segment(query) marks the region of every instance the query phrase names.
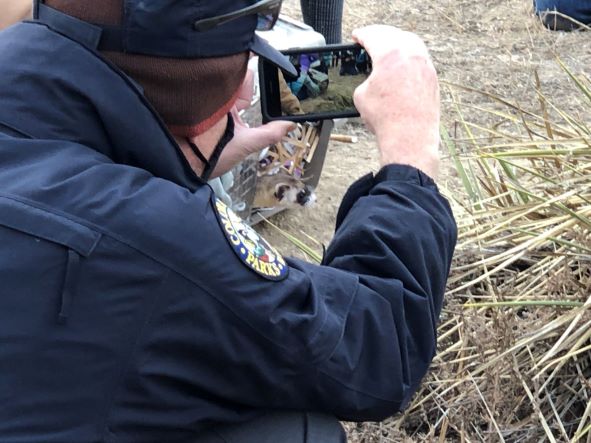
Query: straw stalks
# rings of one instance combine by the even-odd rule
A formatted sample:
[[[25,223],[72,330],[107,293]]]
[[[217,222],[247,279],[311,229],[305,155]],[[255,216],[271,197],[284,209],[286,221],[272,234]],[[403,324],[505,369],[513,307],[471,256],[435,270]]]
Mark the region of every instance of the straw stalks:
[[[442,139],[453,161],[464,192],[450,192],[460,232],[438,344],[439,352],[434,361],[431,373],[413,402],[403,415],[390,421],[388,439],[359,441],[402,441],[401,432],[417,441],[591,442],[591,129],[586,121],[557,107],[539,88],[539,81],[535,75],[538,110],[531,111],[498,96],[451,84],[446,85],[459,122],[453,137],[442,127]],[[573,82],[577,99],[586,101],[591,112],[591,83],[589,78],[575,75],[562,62],[557,61]],[[460,102],[458,96],[479,93],[487,104],[478,106]]]
[[[458,173],[460,189],[447,190],[459,226],[459,239],[448,287],[447,300],[439,329],[438,350],[430,372],[412,403],[403,414],[380,424],[347,424],[350,442],[591,442],[591,128],[584,118],[572,115],[555,105],[541,90],[538,76],[534,75],[533,93],[536,104],[531,111],[502,97],[458,85],[446,84],[450,105],[455,110],[457,123],[452,133],[442,126],[442,140]],[[574,74],[559,60],[565,74],[573,81],[574,99],[583,102],[591,115],[591,79]],[[481,106],[459,101],[460,97],[475,96]],[[312,258],[314,253],[308,248],[304,251]]]

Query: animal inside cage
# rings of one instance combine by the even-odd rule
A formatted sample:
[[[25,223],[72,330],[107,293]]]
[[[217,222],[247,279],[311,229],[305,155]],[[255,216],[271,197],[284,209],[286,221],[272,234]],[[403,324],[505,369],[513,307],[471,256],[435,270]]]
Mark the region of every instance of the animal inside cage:
[[[315,131],[306,131],[301,140],[296,140],[296,144],[301,141],[299,149],[290,150],[295,144],[289,141],[283,143],[283,148],[269,147],[263,155],[259,153],[250,156],[234,168],[231,175],[233,179],[220,190],[227,195],[227,200],[235,213],[251,224],[256,224],[261,220],[285,209],[284,207],[278,207],[261,209],[253,207],[257,186],[261,184],[261,175],[273,172],[266,163],[269,152],[277,154],[278,169],[284,169],[286,173],[303,181],[308,187],[315,188],[319,182],[333,125],[332,121],[326,120],[313,125],[305,124],[307,128],[313,127]],[[325,44],[324,37],[309,26],[282,14],[272,30],[257,33],[277,49],[287,49],[295,47],[317,47]],[[242,116],[243,120],[251,126],[258,126],[261,122],[258,81],[258,59],[254,57],[250,60],[249,67],[255,75],[254,98],[251,106]]]
[[[233,183],[228,192],[232,202],[231,207],[238,215],[251,224],[256,224],[266,217],[273,215],[286,208],[282,206],[258,208],[254,204],[258,186],[263,185],[263,179],[267,174],[282,173],[292,176],[305,183],[307,187],[314,188],[318,185],[323,167],[333,123],[330,119],[313,124],[308,123],[301,126],[298,132],[275,146],[270,147],[260,153],[253,154],[234,168],[233,173],[234,178]]]

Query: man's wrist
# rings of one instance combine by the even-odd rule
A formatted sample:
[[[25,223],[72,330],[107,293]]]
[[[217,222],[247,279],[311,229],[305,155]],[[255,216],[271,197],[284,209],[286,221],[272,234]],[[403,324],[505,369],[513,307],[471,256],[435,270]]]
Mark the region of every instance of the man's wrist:
[[[386,126],[382,131],[376,131],[378,146],[380,154],[380,165],[385,166],[391,164],[403,164],[412,166],[424,172],[435,180],[437,179],[439,164],[439,136],[438,125],[419,121],[414,121],[406,119],[404,123],[400,122]]]
[[[412,183],[422,186],[436,186],[434,179],[421,170],[413,166],[405,164],[389,164],[382,167],[373,177],[373,185],[383,182],[392,181],[396,181]]]
[[[435,181],[438,177],[439,163],[439,156],[426,152],[419,155],[405,156],[401,155],[391,156],[381,156],[380,165],[382,168],[389,165],[408,165],[421,171]]]

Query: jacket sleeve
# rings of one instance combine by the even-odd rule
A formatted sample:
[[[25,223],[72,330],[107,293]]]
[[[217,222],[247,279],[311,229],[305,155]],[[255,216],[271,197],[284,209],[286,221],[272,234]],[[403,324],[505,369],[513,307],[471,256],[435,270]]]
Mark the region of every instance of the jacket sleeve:
[[[414,168],[392,164],[382,169],[375,177],[368,175],[354,184],[344,198],[337,219],[337,229],[321,266],[289,258],[290,273],[287,279],[279,282],[253,283],[257,279],[249,279],[247,283],[256,285],[244,293],[233,293],[231,303],[247,300],[249,304],[235,308],[241,318],[267,339],[265,343],[255,336],[244,341],[243,349],[249,349],[251,357],[245,357],[253,369],[250,373],[226,366],[224,374],[232,381],[233,400],[259,407],[321,411],[350,421],[382,420],[405,407],[427,371],[435,352],[437,322],[441,310],[446,281],[456,240],[456,227],[448,202],[441,196],[432,180]],[[217,341],[220,350],[226,348],[227,338]],[[228,358],[236,359],[228,349]],[[244,338],[247,329],[241,329]]]
[[[456,241],[457,230],[449,204],[439,193],[433,181],[421,172],[408,166],[391,165],[382,169],[375,177],[369,176],[363,177],[350,188],[343,201],[337,217],[337,228],[334,239],[325,255],[323,265],[343,270],[358,277],[357,289],[346,319],[342,335],[330,357],[318,367],[318,376],[333,406],[333,412],[343,419],[354,420],[377,420],[389,416],[406,406],[425,374],[435,353],[437,320],[441,311],[446,282]]]
[[[175,214],[163,206],[176,197],[152,199],[158,213],[170,213],[162,222],[181,231],[181,235],[158,236],[164,242],[157,250],[176,251],[176,269],[162,285],[162,313],[153,320],[138,353],[146,356],[138,367],[141,374],[150,374],[138,378],[138,393],[157,392],[160,404],[165,396],[170,405],[186,405],[192,417],[202,411],[196,399],[216,399],[214,404],[225,404],[230,411],[247,411],[272,409],[318,411],[332,414],[347,420],[380,420],[398,411],[407,404],[426,372],[435,353],[436,327],[456,237],[456,229],[450,206],[427,176],[408,166],[392,165],[384,168],[375,176],[366,176],[350,188],[339,211],[334,239],[328,248],[322,266],[288,258],[289,275],[281,281],[271,281],[256,274],[237,258],[207,202],[188,196],[186,205],[176,205],[194,211]],[[182,220],[197,220],[199,230]],[[208,194],[205,188],[197,193]]]

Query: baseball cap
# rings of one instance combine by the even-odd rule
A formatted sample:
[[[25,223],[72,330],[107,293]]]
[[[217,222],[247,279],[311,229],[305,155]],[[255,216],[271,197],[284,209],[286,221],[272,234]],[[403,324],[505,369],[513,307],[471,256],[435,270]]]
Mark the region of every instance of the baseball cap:
[[[115,26],[92,24],[96,49],[100,50],[152,56],[189,59],[194,58],[221,57],[247,51],[252,51],[288,73],[296,75],[295,69],[288,59],[255,33],[261,17],[255,12],[248,14],[258,4],[271,3],[276,6],[278,1],[230,0],[126,0],[121,25]],[[76,24],[71,17],[65,18],[53,9],[46,6],[42,0],[34,0],[34,18],[51,25],[65,26],[74,29]],[[246,10],[246,14],[235,17],[229,20],[221,20],[212,27],[200,27],[199,23],[217,17],[231,16],[239,10]],[[85,33],[91,32],[86,26]]]

